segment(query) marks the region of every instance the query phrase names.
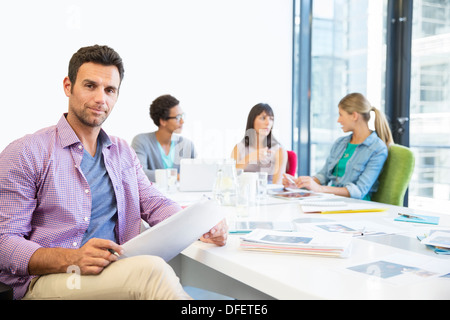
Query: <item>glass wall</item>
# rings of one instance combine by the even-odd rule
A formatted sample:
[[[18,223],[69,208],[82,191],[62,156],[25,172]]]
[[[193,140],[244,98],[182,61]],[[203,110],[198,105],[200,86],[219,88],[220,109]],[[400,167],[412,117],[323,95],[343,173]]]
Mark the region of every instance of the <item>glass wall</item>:
[[[409,192],[409,207],[424,208],[437,211],[450,206],[450,0],[415,0],[413,10],[412,60],[411,75],[410,144],[416,158],[416,164]]]
[[[337,122],[338,114],[338,103],[342,97],[351,92],[359,92],[365,95],[373,105],[384,111],[384,97],[386,54],[386,22],[387,0],[314,0],[313,4],[311,68],[311,174],[316,173],[323,165],[333,142],[343,134]]]

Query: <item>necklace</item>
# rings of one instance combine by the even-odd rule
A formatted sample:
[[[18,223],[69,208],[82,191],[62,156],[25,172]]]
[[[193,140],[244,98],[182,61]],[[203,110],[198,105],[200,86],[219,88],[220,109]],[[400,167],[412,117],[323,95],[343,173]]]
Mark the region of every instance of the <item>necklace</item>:
[[[335,168],[335,174],[334,172],[336,179],[335,184],[338,185],[339,179],[340,178],[341,178],[344,176],[345,172],[345,167],[343,171],[342,172],[342,174],[339,178],[340,164],[342,160],[345,161],[345,166],[346,166],[348,159],[353,155],[357,145],[349,143],[344,151],[343,155],[340,157]]]
[[[338,162],[335,168],[335,173],[336,179],[335,184],[337,187],[338,183],[338,178],[339,180],[338,174],[340,162],[342,159],[341,157],[338,161]],[[347,156],[348,158],[348,153]]]

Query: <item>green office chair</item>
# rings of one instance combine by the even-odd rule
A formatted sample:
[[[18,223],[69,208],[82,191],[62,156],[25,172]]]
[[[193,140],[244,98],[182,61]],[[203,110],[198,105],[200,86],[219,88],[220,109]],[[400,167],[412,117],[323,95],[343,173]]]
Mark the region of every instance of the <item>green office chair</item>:
[[[373,201],[399,206],[403,206],[403,200],[411,178],[414,169],[415,159],[413,153],[409,148],[396,144],[392,144],[389,149],[388,156],[378,180],[379,184],[378,190],[371,197]]]

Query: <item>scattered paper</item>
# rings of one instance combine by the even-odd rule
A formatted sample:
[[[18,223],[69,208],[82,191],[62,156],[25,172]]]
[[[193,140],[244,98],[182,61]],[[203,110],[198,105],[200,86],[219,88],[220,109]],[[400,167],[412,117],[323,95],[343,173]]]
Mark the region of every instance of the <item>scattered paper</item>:
[[[386,208],[382,208],[379,204],[373,203],[367,201],[367,203],[357,202],[359,203],[347,202],[340,202],[336,205],[328,205],[325,203],[302,203],[302,209],[303,213],[348,213],[369,212],[386,211]]]
[[[450,265],[447,260],[429,258],[429,257],[421,255],[393,254],[382,259],[371,261],[348,267],[347,270],[351,271],[374,280],[384,281],[396,285],[404,285],[413,283],[419,281],[436,277],[437,278],[449,273],[450,269]]]
[[[319,199],[323,196],[322,195],[321,193],[316,193],[308,190],[302,189],[289,189],[283,188],[281,189],[273,189],[268,191],[268,194],[276,198],[286,200],[298,200],[315,199]]]
[[[316,223],[296,223],[297,231],[312,232],[321,232],[340,233],[352,235],[353,237],[368,236],[376,235],[395,234],[404,232],[404,231],[395,227],[385,225],[374,222],[367,220],[356,220],[354,221],[332,221]]]
[[[234,221],[229,221],[228,224],[229,229],[229,233],[248,233],[256,229],[265,229],[281,231],[294,231],[294,224],[290,221],[268,221],[246,220],[236,220]]]

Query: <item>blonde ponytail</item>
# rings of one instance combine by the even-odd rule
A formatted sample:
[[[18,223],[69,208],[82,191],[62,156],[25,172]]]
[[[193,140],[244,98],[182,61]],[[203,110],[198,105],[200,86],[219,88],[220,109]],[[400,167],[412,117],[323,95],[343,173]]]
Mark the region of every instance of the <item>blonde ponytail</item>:
[[[393,139],[391,131],[389,125],[383,112],[374,107],[370,105],[369,101],[360,93],[351,93],[342,98],[338,105],[342,109],[350,114],[356,112],[362,115],[364,120],[368,122],[370,118],[370,111],[373,111],[375,114],[375,119],[374,123],[376,132],[379,138],[385,142],[388,148],[393,143]]]
[[[393,139],[389,124],[383,112],[372,106],[371,111],[374,111],[375,115],[375,119],[374,123],[375,129],[379,138],[385,142],[388,148],[393,143]]]

